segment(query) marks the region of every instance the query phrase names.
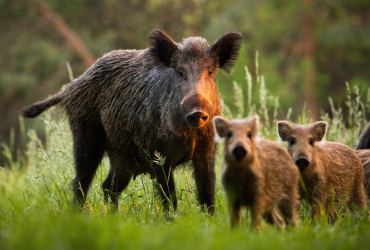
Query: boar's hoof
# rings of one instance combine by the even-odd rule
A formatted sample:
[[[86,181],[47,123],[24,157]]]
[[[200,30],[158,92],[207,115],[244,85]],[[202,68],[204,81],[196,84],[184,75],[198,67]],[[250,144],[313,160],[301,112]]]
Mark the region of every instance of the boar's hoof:
[[[190,113],[186,116],[186,122],[191,126],[197,128],[203,127],[207,122],[209,118],[209,116],[207,113],[199,111],[194,112]]]
[[[295,163],[298,167],[300,171],[302,171],[309,166],[309,162],[306,157],[302,157],[298,158],[295,162]]]
[[[232,152],[233,155],[237,161],[239,161],[243,159],[246,155],[247,153],[245,149],[243,148],[245,147],[239,146],[238,146],[234,148]]]

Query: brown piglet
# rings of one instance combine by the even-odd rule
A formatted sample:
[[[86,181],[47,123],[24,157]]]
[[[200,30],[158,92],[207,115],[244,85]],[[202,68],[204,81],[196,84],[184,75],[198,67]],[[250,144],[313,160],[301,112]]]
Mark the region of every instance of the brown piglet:
[[[341,205],[354,205],[361,209],[366,208],[366,197],[362,182],[363,182],[364,172],[360,160],[348,146],[337,142],[331,142],[323,140],[326,134],[327,123],[321,121],[310,125],[295,125],[286,121],[279,121],[277,125],[278,134],[283,141],[289,142],[288,151],[297,167],[299,168],[304,185],[301,189],[301,197],[314,205],[311,210],[311,218],[318,218],[323,210],[330,215],[330,219],[334,219],[336,208]]]
[[[368,197],[370,198],[370,150],[370,121],[368,124],[361,135],[358,143],[355,149],[355,153],[360,159],[363,165],[364,173],[363,186],[364,184],[365,191]]]
[[[297,209],[299,205],[298,185],[299,179],[299,172],[286,150],[278,143],[262,139],[257,136],[259,127],[259,116],[254,116],[253,118],[238,120],[228,120],[222,117],[216,117],[213,119],[216,135],[216,139],[225,138],[224,157],[222,169],[222,183],[226,193],[230,219],[231,228],[237,227],[240,223],[240,211],[243,206],[251,210],[252,222],[252,226],[258,230],[260,226],[260,215],[269,223],[283,228],[286,224],[296,226],[297,222]],[[279,209],[284,219],[284,221],[278,213]]]

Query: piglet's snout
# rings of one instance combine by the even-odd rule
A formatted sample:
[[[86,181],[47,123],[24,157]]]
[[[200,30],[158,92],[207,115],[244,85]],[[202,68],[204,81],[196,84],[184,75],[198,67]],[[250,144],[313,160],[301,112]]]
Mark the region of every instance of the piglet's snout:
[[[242,146],[241,145],[237,145],[232,151],[232,155],[234,156],[237,161],[239,161],[243,159],[247,154],[247,153],[246,149]]]
[[[299,156],[296,160],[295,163],[297,167],[298,165],[299,170],[302,171],[309,166],[310,162],[308,161],[307,157],[302,155],[303,156]]]

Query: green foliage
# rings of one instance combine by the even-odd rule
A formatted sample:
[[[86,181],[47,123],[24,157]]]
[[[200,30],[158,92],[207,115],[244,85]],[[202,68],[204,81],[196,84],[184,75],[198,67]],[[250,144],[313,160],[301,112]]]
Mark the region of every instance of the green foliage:
[[[20,1],[0,0],[0,44],[2,49],[0,53],[0,131],[1,141],[10,141],[0,145],[5,168],[0,167],[0,249],[130,249],[184,248],[221,249],[230,248],[313,249],[368,249],[370,229],[368,212],[340,210],[337,222],[329,226],[325,217],[320,222],[310,221],[308,204],[302,204],[300,210],[301,220],[297,229],[289,229],[283,232],[264,224],[260,234],[249,229],[249,214],[243,213],[241,230],[229,231],[224,191],[220,185],[221,153],[216,158],[216,214],[214,218],[205,216],[197,202],[195,185],[190,167],[182,166],[175,171],[176,187],[179,200],[177,213],[171,213],[171,220],[166,216],[156,195],[156,184],[147,176],[138,176],[122,194],[118,211],[114,213],[103,201],[101,184],[108,172],[109,162],[104,159],[97,173],[87,197],[87,204],[82,211],[76,211],[71,204],[72,196],[70,182],[74,176],[71,135],[65,118],[52,119],[55,109],[38,118],[36,124],[19,119],[20,129],[12,129],[8,138],[10,126],[18,122],[16,113],[20,108],[55,92],[72,78],[72,68],[76,77],[85,71],[86,67],[50,22],[42,18],[35,5],[36,1]],[[218,74],[218,86],[224,101],[223,108],[224,115],[230,118],[241,118],[257,114],[261,117],[261,137],[278,140],[275,124],[278,119],[294,120],[299,124],[313,121],[302,99],[305,63],[309,63],[316,70],[316,79],[313,85],[322,121],[329,122],[327,140],[342,142],[353,148],[367,123],[370,107],[369,71],[368,67],[370,28],[368,15],[370,2],[365,0],[313,1],[315,54],[312,62],[302,60],[302,25],[305,7],[301,2],[273,0],[251,1],[238,0],[218,1],[202,0],[180,1],[175,0],[103,1],[69,1],[43,0],[81,37],[90,53],[97,58],[114,49],[141,49],[147,46],[146,37],[152,28],[164,29],[176,42],[187,36],[201,35],[212,41],[228,31],[241,31],[246,38],[232,77]],[[162,165],[166,158],[158,152],[154,160],[148,155],[148,161]],[[27,140],[26,155],[21,154],[16,142]],[[40,127],[45,127],[46,137],[39,136]]]
[[[252,76],[265,75],[264,82],[271,95],[280,97],[276,115],[280,119],[286,116],[285,111],[292,106],[292,118],[296,118],[303,106],[305,89],[303,85],[308,64],[315,73],[314,81],[311,86],[318,109],[327,112],[331,109],[327,101],[328,96],[332,97],[335,105],[346,100],[345,91],[345,81],[350,82],[351,87],[358,86],[360,96],[365,99],[369,89],[370,73],[368,67],[370,32],[369,17],[370,2],[365,0],[346,0],[334,1],[312,0],[313,5],[310,12],[314,18],[313,37],[315,49],[311,61],[304,60],[303,52],[304,42],[302,35],[306,6],[299,1],[264,0],[258,1],[232,0],[190,0],[186,1],[170,0],[104,1],[90,0],[69,1],[49,0],[24,0],[18,1],[0,0],[0,47],[4,49],[0,50],[0,142],[8,141],[10,127],[18,128],[17,113],[22,107],[43,99],[56,92],[66,83],[70,82],[67,72],[66,62],[69,62],[76,78],[86,70],[86,66],[81,58],[68,43],[52,22],[43,16],[37,7],[37,2],[45,3],[53,11],[79,36],[85,45],[87,52],[96,58],[115,49],[142,49],[147,47],[147,36],[152,28],[164,29],[177,43],[187,36],[204,36],[211,42],[220,37],[224,32],[239,31],[244,35],[245,40],[232,78],[218,73],[218,85],[225,102],[232,113],[238,112],[233,101],[233,80],[238,83],[245,97],[250,92],[245,84],[245,64]],[[259,81],[257,77],[252,86],[254,95],[249,98],[251,103],[259,102]],[[25,125],[34,128],[43,139],[43,124],[28,120]],[[15,141],[15,147],[24,149],[26,137],[21,137],[17,130]],[[260,55],[260,68],[256,67],[256,50]],[[0,164],[5,160],[0,158]]]
[[[272,0],[252,1],[236,0],[220,12],[209,24],[204,32],[206,37],[216,37],[219,33],[235,30],[241,31],[245,38],[245,43],[241,52],[241,63],[235,68],[233,80],[240,82],[244,75],[244,65],[248,66],[252,73],[255,74],[254,61],[254,51],[259,50],[262,67],[258,70],[266,75],[266,86],[275,96],[285,96],[280,101],[282,107],[286,109],[293,106],[295,112],[299,111],[303,106],[304,101],[302,97],[305,90],[303,86],[304,78],[304,71],[306,67],[303,52],[304,42],[302,38],[304,26],[304,17],[308,10],[303,1],[288,1]],[[370,72],[366,67],[370,51],[368,46],[370,39],[370,28],[368,14],[370,7],[370,2],[361,0],[347,1],[349,0],[333,1],[312,0],[312,9],[309,13],[313,18],[314,31],[312,35],[314,42],[313,62],[307,62],[312,64],[316,74],[315,80],[311,87],[315,94],[315,100],[320,108],[328,111],[330,108],[326,100],[328,96],[332,97],[335,103],[345,99],[345,80],[360,88],[362,96],[366,95],[370,79]],[[222,83],[232,87],[232,79],[222,78]]]
[[[104,204],[101,184],[109,170],[108,158],[104,159],[94,179],[87,197],[87,203],[81,212],[77,210],[71,205],[72,197],[70,182],[74,176],[71,134],[65,117],[59,115],[60,110],[52,109],[38,118],[44,123],[46,130],[46,147],[40,140],[34,130],[28,130],[29,140],[26,159],[19,156],[16,162],[11,155],[11,148],[3,144],[3,152],[7,160],[7,168],[0,168],[0,241],[1,249],[137,249],[171,249],[175,248],[188,249],[200,248],[205,249],[254,249],[258,248],[285,249],[325,249],[329,248],[344,249],[367,249],[370,243],[369,235],[370,231],[369,215],[367,211],[353,211],[343,208],[338,211],[338,220],[332,224],[327,223],[328,218],[324,216],[320,221],[312,221],[309,216],[309,206],[304,202],[300,208],[300,222],[298,228],[289,228],[282,232],[278,229],[264,223],[260,233],[250,230],[249,213],[242,213],[242,225],[240,230],[230,232],[224,192],[220,182],[222,156],[220,151],[216,158],[216,211],[214,217],[206,216],[197,201],[195,184],[192,175],[192,170],[187,166],[181,166],[174,172],[178,197],[178,210],[169,217],[163,210],[159,200],[156,196],[156,188],[149,176],[142,175],[132,181],[121,196],[118,212],[111,209],[110,204]],[[261,117],[261,137],[277,140],[276,127],[276,110],[279,105],[277,99],[269,95],[262,76],[256,81],[259,85],[258,93],[252,93],[252,76],[245,67],[246,77],[243,89],[235,81],[234,89],[239,97],[234,104],[239,113],[228,114],[229,118],[257,114]],[[331,99],[329,100],[332,108],[333,118],[326,114],[322,114],[322,119],[329,122],[327,140],[339,141],[354,147],[367,121],[365,117],[370,107],[362,102],[356,87],[352,88],[347,86],[348,99],[345,104],[349,110],[348,123],[344,121],[343,108],[335,108]],[[154,159],[148,154],[147,161],[162,166],[167,158],[159,152],[155,152]],[[312,121],[310,115],[304,108],[296,122],[305,123]],[[253,102],[249,99],[253,95],[260,95],[259,102]],[[244,90],[246,85],[247,95],[241,94]],[[287,111],[287,120],[292,112]],[[224,110],[230,109],[224,104]],[[54,120],[53,115],[60,118]]]

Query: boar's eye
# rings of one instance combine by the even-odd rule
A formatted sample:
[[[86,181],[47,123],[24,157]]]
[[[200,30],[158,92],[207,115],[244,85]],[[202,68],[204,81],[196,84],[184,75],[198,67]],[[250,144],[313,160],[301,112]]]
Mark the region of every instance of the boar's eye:
[[[250,139],[252,139],[253,133],[254,132],[250,131],[248,132],[247,133],[247,137]]]
[[[233,134],[232,133],[230,130],[227,134],[226,138],[227,140],[231,138]]]
[[[312,147],[314,144],[314,139],[312,138],[309,139],[309,143]]]
[[[184,76],[184,74],[181,70],[177,72],[177,74],[178,78],[183,78]]]
[[[295,144],[296,143],[295,138],[292,137],[289,141],[289,145],[291,146]]]

